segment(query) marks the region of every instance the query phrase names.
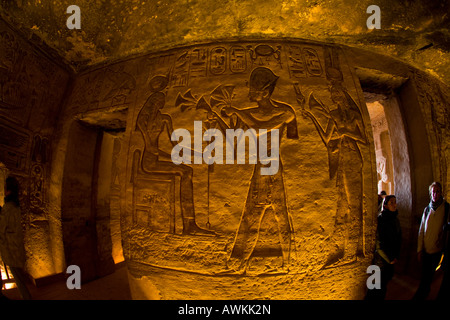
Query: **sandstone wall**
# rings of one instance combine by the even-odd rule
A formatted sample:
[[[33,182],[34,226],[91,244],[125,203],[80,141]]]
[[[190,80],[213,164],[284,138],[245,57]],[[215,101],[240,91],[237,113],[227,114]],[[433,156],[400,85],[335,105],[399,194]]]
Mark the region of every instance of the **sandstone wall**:
[[[304,40],[218,40],[151,53],[96,67],[77,74],[70,83],[70,74],[24,40],[1,21],[0,123],[3,133],[0,143],[0,160],[9,171],[20,179],[23,191],[21,195],[28,256],[27,269],[34,278],[64,271],[67,262],[101,265],[99,275],[111,272],[113,261],[127,260],[133,292],[136,298],[215,298],[346,299],[361,298],[364,293],[367,267],[371,262],[376,225],[377,173],[373,135],[363,92],[367,87],[388,86],[399,100],[385,107],[387,124],[391,134],[394,179],[405,243],[404,269],[413,268],[418,219],[428,200],[427,186],[434,180],[442,181],[447,196],[449,188],[449,90],[444,84],[425,73],[394,59],[358,49]],[[194,121],[202,121],[202,130],[216,128],[225,135],[226,129],[280,129],[280,164],[276,175],[260,175],[261,164],[173,164],[170,155],[175,142],[170,141],[171,131],[183,128],[194,134]],[[88,234],[96,238],[86,246],[94,248],[94,256],[81,254]],[[203,141],[201,151],[210,143]]]
[[[86,95],[85,91],[94,89],[91,79],[117,80],[117,88],[128,89],[122,100],[128,104],[127,130],[122,141],[121,179],[122,183],[122,228],[123,248],[133,279],[149,279],[156,291],[146,293],[168,299],[183,298],[250,298],[265,297],[271,291],[271,298],[353,298],[361,296],[372,251],[376,212],[376,173],[371,127],[361,90],[341,48],[308,42],[258,41],[208,44],[181,48],[128,60],[79,76],[71,101],[83,98],[84,113],[108,107],[113,100],[106,99],[111,87],[99,86],[93,95]],[[194,133],[194,120],[202,121],[203,131],[209,128],[230,129],[280,129],[280,169],[274,176],[260,176],[260,166],[252,164],[173,164],[170,155],[173,145],[170,140],[171,130],[182,128]],[[271,109],[253,119],[247,119],[232,108],[247,110],[258,107],[258,101],[248,96],[254,90],[263,90],[262,83],[273,91],[265,100],[271,102]],[[206,294],[180,289],[185,276],[190,288],[207,286]],[[76,108],[76,103],[69,103],[69,108]],[[282,120],[280,114],[291,116]]]
[[[53,257],[53,247],[51,239],[55,222],[50,214],[50,176],[52,168],[52,157],[54,130],[56,126],[69,79],[69,72],[60,66],[30,44],[4,22],[0,19],[0,162],[4,164],[10,174],[17,177],[21,186],[21,207],[23,211],[26,247],[28,258],[27,269],[32,277],[37,278],[51,274],[56,272]]]

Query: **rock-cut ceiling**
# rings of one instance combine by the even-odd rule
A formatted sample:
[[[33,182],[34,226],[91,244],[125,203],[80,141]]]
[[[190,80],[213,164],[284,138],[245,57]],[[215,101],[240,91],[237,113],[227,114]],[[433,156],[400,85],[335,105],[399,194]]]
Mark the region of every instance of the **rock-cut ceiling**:
[[[220,39],[247,38],[298,38],[337,43],[365,49],[398,58],[437,77],[445,83],[450,84],[450,1],[402,0],[365,0],[361,1],[339,0],[335,1],[323,0],[225,0],[221,1],[205,0],[119,0],[65,0],[61,1],[43,0],[1,0],[0,5],[0,16],[15,27],[29,39],[54,56],[59,58],[76,72],[95,65],[157,50],[162,50],[175,46]],[[379,5],[381,12],[381,29],[367,29],[366,22],[370,16],[366,9],[373,4]],[[68,30],[66,23],[69,16],[67,9],[71,4],[80,7],[81,29]]]

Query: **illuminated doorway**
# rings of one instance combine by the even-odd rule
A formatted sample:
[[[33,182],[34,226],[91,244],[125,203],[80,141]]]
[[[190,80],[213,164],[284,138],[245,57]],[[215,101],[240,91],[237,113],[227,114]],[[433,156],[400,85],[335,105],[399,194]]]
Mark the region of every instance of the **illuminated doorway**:
[[[364,92],[367,108],[370,116],[375,148],[377,175],[377,180],[378,194],[384,191],[387,195],[395,194],[395,188],[393,162],[393,158],[391,146],[391,139],[385,112],[385,107],[389,107],[392,103],[392,97],[388,97],[385,95],[368,92]]]
[[[412,177],[409,144],[408,138],[402,114],[401,101],[398,96],[393,90],[387,93],[373,92],[363,87],[368,111],[370,116],[374,138],[376,160],[378,195],[384,190],[387,195],[392,194],[396,196],[397,200],[397,208],[402,214],[398,216],[400,220],[405,226],[405,231],[411,228],[411,209],[413,204],[412,187]]]
[[[371,120],[376,160],[378,195],[384,190],[387,195],[392,194],[396,196],[400,222],[402,229],[403,243],[402,258],[396,270],[401,272],[407,270],[410,266],[410,261],[416,246],[416,219],[413,213],[414,199],[414,187],[415,173],[412,169],[410,129],[405,118],[404,97],[410,88],[405,83],[406,79],[386,83],[374,82],[372,78],[366,74],[360,73],[360,79],[368,112]]]

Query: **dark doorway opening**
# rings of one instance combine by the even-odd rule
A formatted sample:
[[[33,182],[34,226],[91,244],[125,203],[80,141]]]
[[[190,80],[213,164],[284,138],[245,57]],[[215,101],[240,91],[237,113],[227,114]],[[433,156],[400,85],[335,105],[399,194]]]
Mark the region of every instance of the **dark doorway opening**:
[[[423,209],[429,201],[428,194],[428,186],[433,180],[430,153],[423,151],[430,149],[425,126],[423,118],[419,116],[421,112],[419,101],[414,85],[410,79],[384,73],[377,70],[357,68],[356,72],[359,78],[371,119],[375,145],[377,165],[378,187],[378,192],[385,190],[387,194],[395,194],[396,197],[403,237],[401,257],[396,268],[396,273],[417,277],[419,270],[416,254],[417,248],[417,234]]]
[[[111,115],[108,116],[108,122],[101,122],[101,112],[95,116],[84,117],[72,122],[69,135],[62,187],[62,224],[65,258],[67,266],[76,265],[80,267],[82,284],[114,272],[116,264],[123,261],[120,232],[120,212],[119,208],[120,186],[117,164],[120,151],[120,142],[125,126],[126,113],[122,112],[117,115],[116,121],[111,122]]]

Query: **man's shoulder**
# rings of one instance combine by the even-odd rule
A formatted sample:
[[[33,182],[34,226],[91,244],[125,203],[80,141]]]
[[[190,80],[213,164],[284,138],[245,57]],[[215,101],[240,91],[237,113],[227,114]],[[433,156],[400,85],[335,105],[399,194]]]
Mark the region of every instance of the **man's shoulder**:
[[[429,203],[424,209],[422,215],[422,219],[427,219],[428,216],[431,208],[431,204]]]

